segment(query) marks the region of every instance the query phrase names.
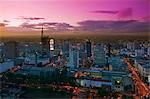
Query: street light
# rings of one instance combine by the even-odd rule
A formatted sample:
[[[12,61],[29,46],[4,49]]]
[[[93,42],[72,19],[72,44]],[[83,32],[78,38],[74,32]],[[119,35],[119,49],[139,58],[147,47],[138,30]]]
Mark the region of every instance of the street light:
[[[117,81],[118,85],[120,82],[118,79]]]

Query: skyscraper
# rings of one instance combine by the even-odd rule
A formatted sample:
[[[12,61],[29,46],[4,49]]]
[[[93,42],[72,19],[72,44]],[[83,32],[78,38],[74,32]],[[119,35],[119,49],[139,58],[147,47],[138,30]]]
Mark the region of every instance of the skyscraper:
[[[13,59],[17,57],[17,42],[13,41],[8,41],[10,42],[5,42],[4,45],[4,57],[7,59]]]
[[[50,46],[50,51],[53,51],[54,49],[54,39],[52,37],[49,42]]]
[[[69,40],[65,40],[63,43],[63,49],[62,47],[63,54],[67,57],[69,57],[69,51],[70,45]]]
[[[108,47],[108,57],[112,56],[111,55],[111,46],[109,42]]]
[[[68,67],[73,68],[78,68],[79,66],[79,50],[75,48],[74,48],[70,50],[69,55],[69,60]]]
[[[87,41],[86,42],[86,51],[87,57],[91,57],[92,53],[91,55],[91,41],[89,40]]]
[[[95,49],[94,47],[94,64],[100,66],[105,66],[107,62],[106,57],[105,50],[104,52],[104,47],[100,45],[97,45]]]

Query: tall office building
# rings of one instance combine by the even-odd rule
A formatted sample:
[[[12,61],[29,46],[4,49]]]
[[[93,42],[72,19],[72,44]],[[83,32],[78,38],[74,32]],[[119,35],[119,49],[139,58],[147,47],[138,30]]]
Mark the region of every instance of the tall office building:
[[[91,41],[89,40],[87,41],[86,42],[86,51],[87,57],[91,57],[92,56],[91,51]]]
[[[78,68],[79,66],[79,50],[75,48],[74,48],[70,50],[69,53],[69,58],[68,67],[73,68]]]
[[[85,43],[81,43],[79,47],[79,63],[80,67],[85,65],[87,57],[85,51]]]
[[[99,45],[97,45],[95,49],[94,47],[94,64],[100,66],[105,66],[107,62],[106,55],[104,49],[104,47]]]
[[[4,60],[3,55],[3,45],[0,41],[0,62],[1,64]]]
[[[5,42],[4,45],[4,57],[7,59],[15,59],[17,56],[17,51],[18,53],[17,48],[17,42],[13,41],[8,41],[10,42]]]
[[[69,40],[65,40],[63,43],[63,49],[62,47],[63,54],[67,57],[69,57],[69,53],[70,45]]]
[[[111,55],[111,46],[109,42],[108,47],[108,57],[112,56]]]

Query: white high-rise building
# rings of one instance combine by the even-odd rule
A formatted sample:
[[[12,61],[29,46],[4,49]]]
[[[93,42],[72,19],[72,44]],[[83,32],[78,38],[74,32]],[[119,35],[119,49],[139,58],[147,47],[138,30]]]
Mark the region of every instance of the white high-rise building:
[[[71,49],[69,52],[69,58],[68,67],[73,68],[78,68],[79,66],[79,50],[77,49]]]
[[[50,46],[50,51],[53,51],[54,49],[54,39],[52,37],[49,42]]]

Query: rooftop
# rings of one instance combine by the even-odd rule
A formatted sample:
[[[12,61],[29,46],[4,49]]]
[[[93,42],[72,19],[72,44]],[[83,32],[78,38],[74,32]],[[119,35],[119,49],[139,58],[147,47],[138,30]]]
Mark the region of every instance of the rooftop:
[[[0,63],[0,73],[5,72],[9,69],[13,67],[14,67],[14,61],[5,61],[7,62]]]

